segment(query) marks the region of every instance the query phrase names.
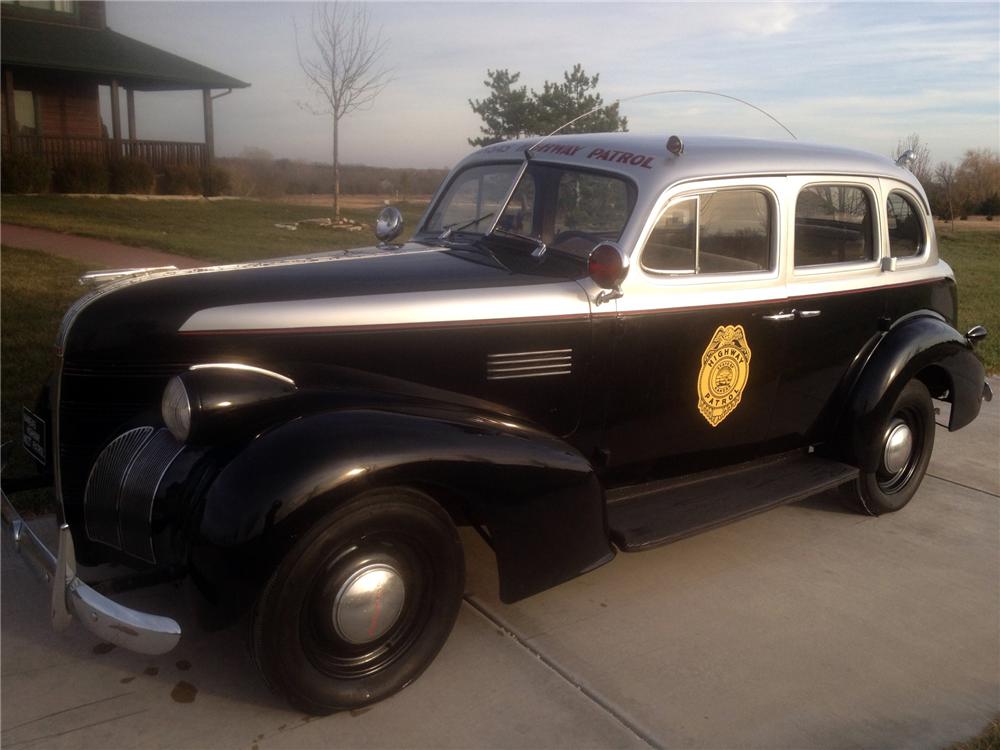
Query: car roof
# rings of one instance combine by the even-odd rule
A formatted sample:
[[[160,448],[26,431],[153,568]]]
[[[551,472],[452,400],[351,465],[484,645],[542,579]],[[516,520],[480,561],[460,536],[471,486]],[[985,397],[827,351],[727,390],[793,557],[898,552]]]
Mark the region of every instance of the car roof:
[[[537,143],[541,144],[532,152],[532,162],[568,164],[616,172],[632,178],[642,191],[661,191],[671,185],[688,180],[740,175],[785,174],[837,174],[887,177],[905,182],[923,196],[923,191],[911,172],[898,166],[888,157],[848,148],[797,141],[679,134],[684,146],[683,154],[675,155],[667,151],[666,144],[669,137],[620,133],[609,133],[556,135],[546,139],[534,138],[503,142],[484,147],[464,159],[458,166],[463,167],[494,161],[521,160],[524,150]]]

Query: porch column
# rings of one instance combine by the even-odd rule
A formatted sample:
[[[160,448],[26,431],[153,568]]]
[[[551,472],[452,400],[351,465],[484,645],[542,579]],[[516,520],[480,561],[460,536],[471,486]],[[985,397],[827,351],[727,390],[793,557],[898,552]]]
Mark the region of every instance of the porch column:
[[[214,160],[214,134],[213,115],[211,89],[203,89],[204,132],[206,149],[206,166],[210,166]]]
[[[120,158],[122,154],[121,113],[120,112],[120,88],[117,80],[112,80],[110,86],[112,129],[113,143],[114,141],[113,152],[114,158]]]
[[[214,186],[212,183],[212,166],[214,159],[214,130],[211,89],[203,89],[204,132],[205,138],[205,187],[207,195],[214,195]]]
[[[17,151],[17,130],[14,99],[14,87],[12,70],[4,70],[3,94],[4,100],[6,127],[9,138],[9,148],[12,154]]]
[[[136,124],[135,115],[134,90],[130,88],[126,90],[127,96],[127,113],[128,135],[128,141],[136,141]]]

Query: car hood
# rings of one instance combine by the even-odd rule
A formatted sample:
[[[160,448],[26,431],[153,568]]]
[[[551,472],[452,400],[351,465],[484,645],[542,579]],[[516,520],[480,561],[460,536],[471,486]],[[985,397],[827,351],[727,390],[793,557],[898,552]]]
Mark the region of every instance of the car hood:
[[[573,269],[542,262],[512,270],[487,254],[472,249],[411,243],[391,248],[365,248],[243,264],[174,271],[110,283],[78,301],[64,319],[58,346],[67,358],[134,361],[137,356],[164,361],[182,359],[176,339],[202,336],[363,329],[470,322],[499,316],[512,318],[587,313],[590,305]]]

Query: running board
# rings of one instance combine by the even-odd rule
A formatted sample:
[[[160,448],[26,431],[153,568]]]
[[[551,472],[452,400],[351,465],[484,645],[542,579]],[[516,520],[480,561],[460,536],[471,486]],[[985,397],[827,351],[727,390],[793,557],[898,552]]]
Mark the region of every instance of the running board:
[[[637,551],[672,542],[687,536],[732,522],[781,505],[798,501],[853,480],[859,475],[856,467],[811,455],[795,454],[764,461],[739,465],[726,470],[691,475],[648,484],[618,488],[607,493],[607,512],[612,541],[623,551]]]

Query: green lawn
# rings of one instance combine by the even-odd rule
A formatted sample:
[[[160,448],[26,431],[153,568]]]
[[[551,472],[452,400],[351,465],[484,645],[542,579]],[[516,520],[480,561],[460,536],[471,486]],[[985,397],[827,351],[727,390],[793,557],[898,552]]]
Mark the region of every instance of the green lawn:
[[[55,338],[63,313],[72,302],[86,291],[78,282],[78,276],[89,268],[71,261],[55,258],[33,251],[2,247],[0,251],[0,403],[0,436],[3,442],[13,441],[16,447],[11,453],[11,462],[5,473],[11,476],[23,476],[34,473],[34,463],[20,447],[21,406],[32,406],[53,362]],[[15,494],[12,500],[17,507],[25,511],[41,512],[54,510],[53,499],[48,491]]]
[[[1000,373],[1000,231],[961,231],[953,233],[940,233],[938,239],[941,257],[950,264],[955,273],[959,300],[959,327],[962,334],[977,323],[984,325],[991,334],[980,346],[978,352],[991,373]]]
[[[372,229],[377,215],[377,210],[344,210],[344,216],[369,225],[360,232],[350,232],[305,225],[294,231],[277,228],[275,224],[331,216],[331,208],[249,200],[143,201],[128,199],[4,195],[1,218],[4,222],[111,240],[125,244],[153,248],[210,261],[232,262],[370,245],[376,242]],[[405,220],[404,237],[410,235],[425,208],[425,203],[398,203]]]

